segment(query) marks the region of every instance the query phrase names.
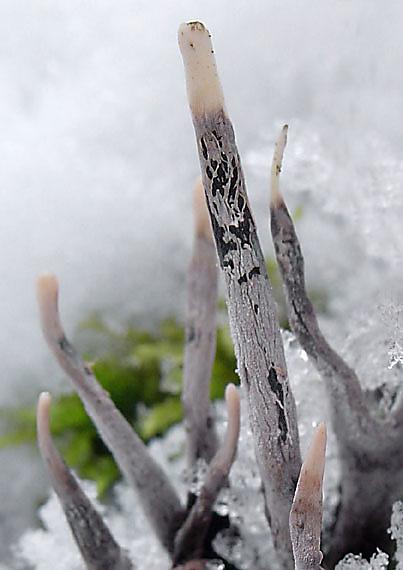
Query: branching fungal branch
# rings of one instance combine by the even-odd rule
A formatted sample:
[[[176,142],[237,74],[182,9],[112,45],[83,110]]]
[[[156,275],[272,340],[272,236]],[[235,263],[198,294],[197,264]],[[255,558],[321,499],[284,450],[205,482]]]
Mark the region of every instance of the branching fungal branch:
[[[51,403],[51,394],[43,392],[40,396],[37,409],[37,425],[38,443],[43,460],[48,469],[54,490],[58,496],[75,539],[88,570],[133,570],[133,565],[116,542],[100,515],[83,491],[75,477],[66,466],[52,440],[49,423],[49,415]]]
[[[173,549],[174,536],[184,517],[184,511],[177,494],[159,465],[153,460],[146,447],[113,403],[107,393],[101,388],[89,367],[83,362],[75,349],[67,339],[61,325],[58,310],[58,282],[52,274],[44,274],[38,280],[38,299],[43,333],[48,344],[62,368],[71,379],[78,394],[82,400],[89,415],[97,427],[102,438],[111,451],[123,473],[138,492],[145,512],[161,542],[170,553]]]
[[[270,520],[273,538],[280,558],[286,567],[291,568],[293,564],[288,521],[290,509],[301,463],[295,403],[289,385],[283,347],[275,304],[247,195],[239,156],[231,123],[225,111],[223,94],[218,75],[209,32],[200,22],[192,22],[179,27],[179,43],[184,63],[188,97],[193,119],[205,192],[221,268],[225,276],[230,324],[241,380],[247,395],[249,416],[255,442],[257,459],[264,487],[268,515]]]
[[[217,257],[202,185],[200,179],[196,185],[194,193],[194,205],[195,233],[192,257],[189,266],[187,280],[186,338],[184,355],[183,391],[182,396],[187,434],[187,446],[188,464],[191,468],[200,457],[209,463],[217,450],[218,442],[210,399],[210,378],[216,350],[216,311],[218,296],[218,278]]]
[[[326,441],[326,428],[324,424],[320,424],[315,431],[312,442],[302,466],[290,515],[290,531],[296,570],[319,570],[322,557],[320,549],[320,542],[323,510],[322,503],[323,499],[322,492],[325,463]]]

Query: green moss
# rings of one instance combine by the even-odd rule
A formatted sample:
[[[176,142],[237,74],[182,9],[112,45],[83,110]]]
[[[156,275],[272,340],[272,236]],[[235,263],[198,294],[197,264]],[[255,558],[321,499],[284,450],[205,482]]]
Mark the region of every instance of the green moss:
[[[108,347],[92,366],[97,379],[108,392],[118,408],[145,441],[162,434],[173,425],[182,420],[182,408],[180,400],[183,364],[184,328],[175,318],[163,320],[157,330],[152,332],[136,326],[128,326],[121,334],[111,330],[99,316],[92,316],[79,326],[89,334],[102,336],[102,345]],[[99,493],[103,495],[119,477],[119,471],[76,394],[69,394],[54,398],[51,417],[51,429],[60,450],[69,465],[75,469],[81,477],[96,481]],[[235,358],[230,334],[227,325],[220,325],[217,331],[217,347],[211,382],[211,399],[222,399],[227,382],[238,383]],[[0,416],[6,429],[0,439],[0,447],[36,442],[35,406],[25,408],[0,410]],[[276,300],[278,304],[281,326],[288,329],[280,275],[275,261],[268,260],[267,267]],[[326,310],[326,297],[323,292],[311,291],[311,297],[319,311]],[[224,315],[225,303],[220,301],[219,309]],[[92,361],[95,355],[87,354],[87,360]],[[219,318],[220,322],[225,322],[225,318]]]

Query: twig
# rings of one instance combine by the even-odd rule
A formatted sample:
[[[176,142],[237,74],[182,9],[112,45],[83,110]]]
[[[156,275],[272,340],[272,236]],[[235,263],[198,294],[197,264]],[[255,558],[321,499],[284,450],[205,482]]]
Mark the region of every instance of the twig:
[[[304,272],[304,260],[292,220],[279,189],[279,180],[283,151],[286,143],[287,127],[284,127],[279,137],[273,159],[271,186],[271,232],[277,259],[286,293],[289,322],[302,347],[313,361],[326,383],[332,407],[332,422],[339,441],[344,445],[359,451],[373,450],[374,437],[381,437],[381,431],[378,427],[367,406],[360,383],[355,373],[329,345],[320,331],[315,312],[306,292]]]
[[[214,457],[209,466],[203,486],[184,524],[177,534],[175,546],[174,562],[179,563],[191,559],[197,559],[202,557],[205,539],[210,525],[214,504],[220,491],[225,485],[232,465],[236,455],[240,426],[240,403],[238,391],[233,384],[228,384],[225,395],[227,408],[228,424],[224,441]]]
[[[289,385],[276,307],[247,197],[244,180],[232,125],[225,111],[223,94],[218,75],[209,31],[200,22],[192,22],[179,27],[179,43],[184,63],[189,104],[191,109],[198,147],[203,182],[220,264],[226,282],[230,325],[238,364],[238,371],[247,394],[251,427],[254,435],[258,463],[263,482],[267,507],[274,541],[280,558],[287,567],[293,566],[288,522],[289,512],[300,467],[300,456],[295,403]]]
[[[175,533],[184,516],[184,510],[176,493],[162,469],[151,456],[146,447],[120,412],[116,408],[108,395],[98,383],[90,368],[84,363],[76,350],[67,339],[61,325],[58,310],[58,283],[56,277],[50,274],[44,274],[38,280],[38,298],[42,328],[46,341],[62,368],[69,376],[89,415],[97,427],[102,438],[112,453],[123,473],[132,485],[136,488],[146,514],[162,544],[167,548],[168,552],[172,552]]]
[[[184,357],[184,378],[182,398],[184,409],[187,434],[187,448],[188,464],[191,468],[200,457],[209,463],[217,449],[218,441],[210,399],[210,378],[216,350],[216,312],[218,292],[218,278],[217,257],[202,185],[200,179],[195,187],[194,198],[195,233],[192,258],[188,269],[187,288],[186,335]]]
[[[49,415],[51,403],[51,395],[45,392],[40,395],[37,410],[37,434],[39,446],[43,460],[47,467],[51,478],[53,488],[58,496],[76,542],[88,569],[93,570],[132,570],[133,566],[122,549],[118,545],[98,512],[83,491],[76,479],[67,467],[54,444],[51,436],[49,424]]]
[[[322,504],[323,499],[322,494],[323,479],[325,464],[326,438],[326,428],[324,424],[320,424],[315,431],[312,442],[302,466],[290,515],[290,531],[293,548],[296,570],[319,570],[322,559],[322,554],[320,548],[320,541],[323,509]]]

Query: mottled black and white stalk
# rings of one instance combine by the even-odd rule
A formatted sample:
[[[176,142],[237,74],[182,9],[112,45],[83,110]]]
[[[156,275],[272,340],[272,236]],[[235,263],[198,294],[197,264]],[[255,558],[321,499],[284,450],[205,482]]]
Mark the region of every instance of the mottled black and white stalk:
[[[275,304],[246,191],[245,183],[232,125],[225,109],[223,94],[217,71],[210,35],[207,29],[199,22],[192,22],[179,27],[179,43],[184,63],[188,97],[194,125],[204,187],[220,264],[226,283],[229,318],[240,378],[247,395],[249,417],[255,440],[256,453],[265,493],[267,511],[275,544],[286,566],[291,567],[292,563],[288,518],[301,463],[295,403],[289,385],[283,347]]]

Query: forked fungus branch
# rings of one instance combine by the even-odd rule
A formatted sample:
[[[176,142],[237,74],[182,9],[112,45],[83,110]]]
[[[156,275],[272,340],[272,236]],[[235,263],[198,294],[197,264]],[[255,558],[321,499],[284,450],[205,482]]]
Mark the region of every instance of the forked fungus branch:
[[[193,252],[188,272],[183,401],[187,439],[187,462],[192,468],[200,458],[209,465],[200,492],[184,506],[167,476],[98,383],[91,370],[65,336],[58,313],[58,283],[54,276],[47,274],[38,279],[38,298],[43,332],[48,345],[85,405],[86,409],[129,483],[138,493],[145,512],[157,536],[177,570],[203,570],[213,551],[215,504],[221,490],[231,484],[230,471],[236,455],[240,424],[240,403],[238,390],[231,384],[226,389],[228,424],[224,440],[219,442],[209,395],[211,372],[215,354],[217,293],[217,259],[225,280],[230,327],[262,482],[267,517],[279,565],[286,570],[319,570],[321,563],[322,491],[325,463],[326,429],[323,423],[317,427],[302,467],[296,408],[288,377],[276,307],[249,202],[232,125],[227,113],[209,32],[200,22],[191,22],[179,28],[179,42],[184,64],[188,97],[200,160],[203,188],[199,182],[195,192],[195,232]],[[391,417],[383,418],[369,405],[356,374],[329,345],[322,334],[305,288],[304,261],[292,220],[280,191],[279,180],[288,129],[284,126],[275,147],[271,173],[271,231],[287,299],[289,322],[300,344],[324,378],[332,411],[332,425],[338,440],[342,474],[340,503],[330,543],[324,545],[325,565],[332,566],[349,550],[371,552],[385,535],[393,502],[402,494],[403,451],[401,447],[403,404],[398,400]],[[128,570],[133,567],[126,552],[121,549],[57,451],[50,434],[49,421],[50,395],[44,392],[38,402],[38,442],[44,460],[86,566],[92,570]],[[273,561],[260,561],[262,567],[270,567]],[[236,568],[222,558],[225,568]]]

